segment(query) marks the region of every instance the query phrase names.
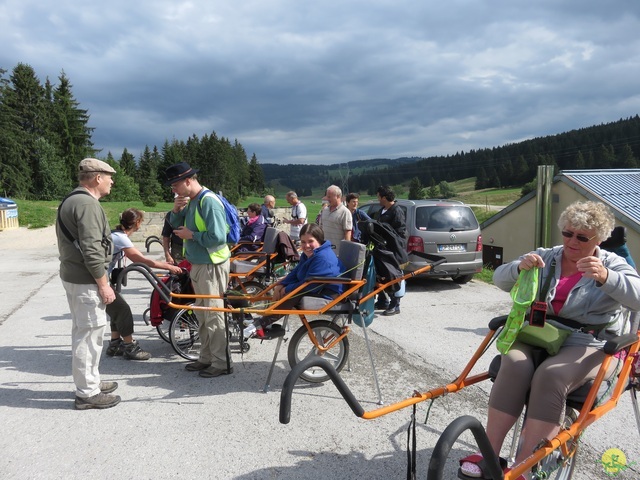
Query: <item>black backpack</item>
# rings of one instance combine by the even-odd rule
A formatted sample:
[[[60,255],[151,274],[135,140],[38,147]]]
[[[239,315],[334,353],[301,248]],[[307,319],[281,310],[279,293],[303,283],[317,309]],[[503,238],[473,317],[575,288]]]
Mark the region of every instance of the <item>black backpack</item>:
[[[377,280],[381,283],[386,283],[399,278],[403,277],[402,266],[408,263],[408,255],[404,247],[404,239],[400,238],[392,227],[388,224],[374,220],[358,221],[358,227],[361,231],[361,242],[372,245],[371,254],[373,257]],[[398,291],[401,287],[400,282],[389,287],[391,291]]]

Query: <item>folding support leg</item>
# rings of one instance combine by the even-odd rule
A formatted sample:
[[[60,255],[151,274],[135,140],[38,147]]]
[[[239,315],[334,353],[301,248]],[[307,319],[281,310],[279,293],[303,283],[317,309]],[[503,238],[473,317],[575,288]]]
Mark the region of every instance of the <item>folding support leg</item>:
[[[366,326],[362,322],[362,326],[364,333],[365,341],[368,351],[369,356],[371,363],[374,380],[378,395],[378,405],[383,405],[383,402],[380,388],[376,369],[372,352],[370,345],[369,339]]]
[[[640,411],[638,406],[637,393],[635,386],[631,386],[630,393],[634,412],[638,430],[638,431],[640,435]]]
[[[277,342],[273,358],[263,390],[262,389],[263,393],[267,393],[269,389],[271,379],[279,353],[279,351],[284,340],[284,336],[280,336],[277,341]],[[282,327],[286,331],[288,325],[289,315],[286,315],[284,319]]]

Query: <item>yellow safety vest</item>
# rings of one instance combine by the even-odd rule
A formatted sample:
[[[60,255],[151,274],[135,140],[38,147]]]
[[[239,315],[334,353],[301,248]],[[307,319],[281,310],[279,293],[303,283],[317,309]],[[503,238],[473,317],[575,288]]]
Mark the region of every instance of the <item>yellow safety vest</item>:
[[[212,264],[219,264],[227,260],[230,256],[230,251],[226,242],[224,244],[213,247],[207,248]],[[206,225],[200,213],[200,209],[196,207],[194,215],[194,220],[196,227],[199,232],[207,231]],[[219,199],[210,191],[206,191],[199,200],[202,202],[205,196],[210,196],[214,198],[224,207]],[[186,256],[186,240],[183,247],[183,256]],[[186,225],[186,217],[185,219],[185,227]]]

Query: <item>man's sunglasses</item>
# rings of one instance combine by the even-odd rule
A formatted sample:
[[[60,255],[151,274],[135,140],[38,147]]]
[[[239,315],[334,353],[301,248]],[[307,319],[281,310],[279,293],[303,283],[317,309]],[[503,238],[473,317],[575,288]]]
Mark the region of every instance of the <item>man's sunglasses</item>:
[[[581,242],[586,243],[588,242],[597,236],[598,235],[595,235],[589,238],[581,234],[574,234],[576,233],[574,232],[566,231],[562,231],[561,233],[563,237],[568,238],[573,238],[574,236],[575,235],[576,239]]]

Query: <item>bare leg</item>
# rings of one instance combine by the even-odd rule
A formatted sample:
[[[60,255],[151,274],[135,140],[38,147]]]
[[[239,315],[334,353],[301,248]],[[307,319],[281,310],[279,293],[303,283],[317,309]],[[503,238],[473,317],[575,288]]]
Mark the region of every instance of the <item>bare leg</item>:
[[[488,410],[488,418],[486,431],[489,440],[493,448],[495,453],[499,456],[503,443],[507,434],[518,418],[490,407]]]
[[[560,429],[560,426],[556,424],[530,418],[528,418],[525,423],[522,434],[522,444],[516,458],[516,463],[518,463],[529,457],[542,440],[548,440],[556,436]]]

